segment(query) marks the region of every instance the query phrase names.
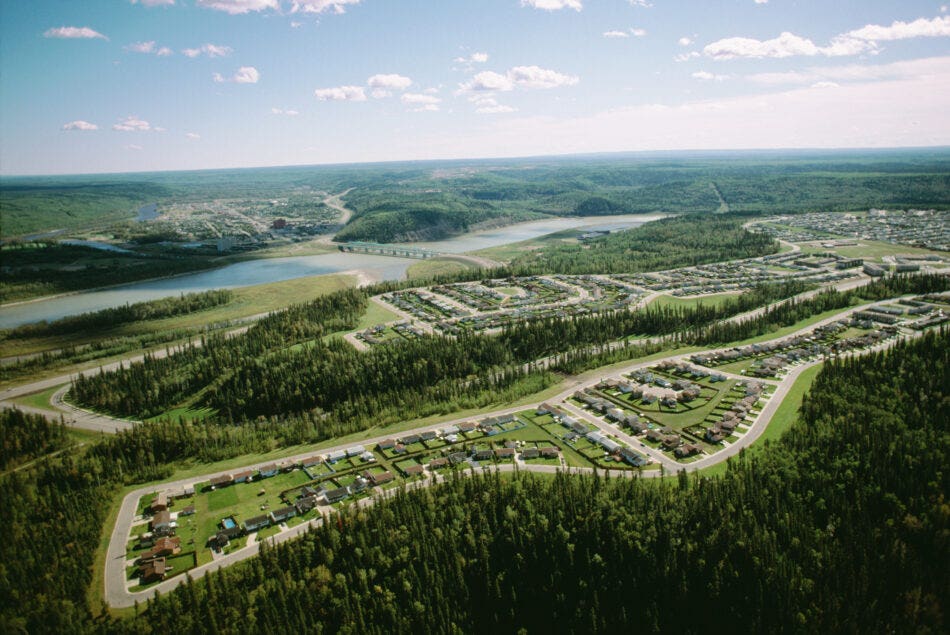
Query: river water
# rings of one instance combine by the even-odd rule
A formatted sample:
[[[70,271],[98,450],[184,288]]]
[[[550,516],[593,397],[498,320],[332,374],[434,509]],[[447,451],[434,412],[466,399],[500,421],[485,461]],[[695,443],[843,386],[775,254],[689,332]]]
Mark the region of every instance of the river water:
[[[10,306],[0,307],[0,328],[11,328],[21,324],[43,320],[51,321],[65,316],[186,293],[263,284],[308,276],[329,274],[360,269],[375,279],[394,280],[404,277],[409,266],[418,261],[410,259],[352,253],[337,252],[328,254],[254,260],[232,264],[217,269],[163,279],[135,283]],[[626,215],[609,217],[557,218],[516,224],[497,229],[471,233],[445,240],[412,244],[447,253],[460,253],[513,243],[568,229],[583,228],[588,231],[624,229],[640,225],[659,216]]]

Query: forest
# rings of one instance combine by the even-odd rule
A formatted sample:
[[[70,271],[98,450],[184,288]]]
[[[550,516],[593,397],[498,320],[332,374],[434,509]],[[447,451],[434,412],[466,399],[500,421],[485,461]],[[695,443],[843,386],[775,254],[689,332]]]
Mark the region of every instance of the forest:
[[[725,318],[799,294],[807,288],[800,283],[763,285],[717,307],[702,305],[690,308],[651,307],[635,312],[626,311],[514,324],[497,335],[427,336],[399,345],[360,352],[341,339],[321,337],[353,323],[366,300],[358,290],[347,290],[266,318],[240,337],[208,337],[198,346],[186,346],[167,358],[150,357],[121,369],[77,379],[70,394],[81,405],[123,416],[154,417],[185,402],[213,409],[223,423],[266,417],[309,414],[329,428],[337,421],[353,431],[376,425],[479,405],[500,395],[513,399],[552,382],[547,370],[576,371],[605,361],[600,357],[609,343],[632,336],[668,336],[670,344],[718,344],[760,335],[832,309],[843,309],[858,301],[877,300],[907,293],[930,293],[945,290],[949,282],[943,276],[921,275],[889,278],[848,292],[826,291],[814,297],[779,304],[760,315],[737,322],[719,323]],[[551,354],[555,357],[546,371],[532,363]],[[634,355],[639,348],[620,349],[619,354]]]
[[[851,210],[873,207],[946,207],[950,197],[950,154],[946,149],[862,151],[654,153],[541,158],[419,162],[342,166],[316,166],[101,176],[9,178],[0,187],[0,204],[4,209],[3,238],[64,228],[97,227],[134,218],[137,207],[144,203],[197,202],[218,198],[260,200],[311,191],[350,192],[343,200],[355,213],[340,239],[389,242],[401,239],[422,240],[453,235],[482,224],[500,225],[541,216],[748,211],[766,213]]]
[[[462,478],[361,511],[353,511],[291,543],[264,550],[261,557],[214,574],[160,598],[124,627],[142,633],[159,633],[175,628],[196,632],[265,632],[271,629],[355,633],[484,632],[764,632],[943,632],[950,584],[946,504],[950,409],[945,396],[950,349],[945,331],[865,358],[828,363],[804,400],[799,422],[779,441],[732,461],[723,477],[685,476],[664,484],[561,475],[549,481],[527,475]]]
[[[547,480],[530,474],[459,478],[361,510],[354,510],[295,541],[261,551],[261,556],[180,587],[121,619],[85,602],[91,562],[108,502],[120,485],[158,478],[188,451],[186,439],[164,425],[149,425],[35,468],[2,476],[11,521],[0,526],[0,628],[3,632],[240,633],[283,631],[365,633],[476,632],[734,632],[945,632],[950,585],[946,465],[950,457],[950,405],[947,400],[948,334],[944,329],[876,354],[827,362],[803,402],[798,422],[781,438],[731,460],[723,476],[684,475],[662,482],[561,475]],[[181,443],[151,468],[142,450]],[[265,438],[267,431],[247,429],[247,435]]]
[[[778,251],[778,243],[766,235],[749,232],[742,227],[752,217],[735,213],[724,215],[693,214],[666,218],[624,231],[614,233],[579,244],[555,244],[519,257],[511,264],[511,268],[523,275],[534,273],[590,274],[607,273],[628,273],[652,271],[767,255]]]

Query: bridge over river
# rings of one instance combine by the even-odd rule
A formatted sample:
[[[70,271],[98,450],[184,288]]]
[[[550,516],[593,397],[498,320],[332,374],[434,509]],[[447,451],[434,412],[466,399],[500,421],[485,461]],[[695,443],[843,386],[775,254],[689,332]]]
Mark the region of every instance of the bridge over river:
[[[344,252],[363,253],[377,255],[398,257],[420,259],[428,259],[447,254],[424,248],[395,244],[384,244],[368,242],[352,241],[354,242],[341,243],[338,248]]]

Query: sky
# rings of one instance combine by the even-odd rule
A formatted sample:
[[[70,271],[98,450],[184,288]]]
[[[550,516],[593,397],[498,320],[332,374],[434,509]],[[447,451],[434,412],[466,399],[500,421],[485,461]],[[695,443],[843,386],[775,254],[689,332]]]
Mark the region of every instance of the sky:
[[[309,164],[669,150],[950,146],[950,9],[946,3],[920,0],[193,0],[32,0],[0,2],[0,171],[1,175],[124,172]]]

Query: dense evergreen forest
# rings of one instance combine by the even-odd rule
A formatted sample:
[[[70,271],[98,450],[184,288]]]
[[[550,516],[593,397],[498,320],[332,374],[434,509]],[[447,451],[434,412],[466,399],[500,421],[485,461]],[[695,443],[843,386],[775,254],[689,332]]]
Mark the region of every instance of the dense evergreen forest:
[[[791,301],[769,309],[761,315],[737,322],[720,323],[724,319],[805,291],[801,283],[762,286],[715,307],[702,305],[690,308],[651,307],[635,312],[624,311],[514,324],[498,335],[424,336],[415,341],[359,352],[341,339],[322,336],[354,325],[366,300],[359,290],[346,290],[266,318],[240,337],[207,337],[200,346],[187,346],[165,358],[150,357],[115,371],[77,379],[70,393],[80,404],[122,416],[153,417],[186,402],[215,409],[222,422],[249,420],[262,416],[313,415],[331,427],[335,421],[353,426],[351,431],[395,421],[484,405],[503,396],[514,399],[544,387],[553,381],[548,370],[573,372],[605,362],[603,354],[631,356],[648,352],[633,345],[608,353],[610,343],[631,336],[667,336],[671,343],[716,344],[761,335],[804,318],[864,300],[877,300],[905,293],[929,293],[947,289],[946,277],[920,275],[889,278],[848,292],[827,291],[807,299]],[[537,360],[554,355],[547,369],[536,364]]]
[[[136,620],[111,626],[136,633],[224,633],[286,631],[371,633],[472,632],[945,632],[950,583],[946,465],[950,457],[947,333],[943,332],[866,357],[838,360],[827,364],[805,399],[800,421],[778,442],[733,461],[723,478],[682,477],[670,484],[559,475],[552,482],[530,476],[461,478],[344,516],[294,542],[263,550],[260,557],[180,588],[152,603]]]
[[[615,233],[580,244],[567,245],[559,244],[519,257],[511,265],[516,271],[572,274],[627,273],[652,271],[767,255],[778,251],[778,243],[768,236],[747,231],[742,226],[751,216],[739,214],[723,215],[689,215],[666,218],[625,231]]]
[[[171,297],[103,309],[99,311],[68,316],[51,322],[44,321],[27,324],[8,330],[0,330],[0,340],[26,338],[79,333],[85,331],[110,328],[139,321],[159,319],[184,315],[212,308],[226,304],[235,297],[231,290],[211,290],[205,292],[182,294],[177,297]]]
[[[16,409],[1,409],[0,414],[0,471],[37,457],[45,455],[64,447],[67,443],[65,428],[61,423],[57,424],[52,423],[42,416],[26,413]]]

